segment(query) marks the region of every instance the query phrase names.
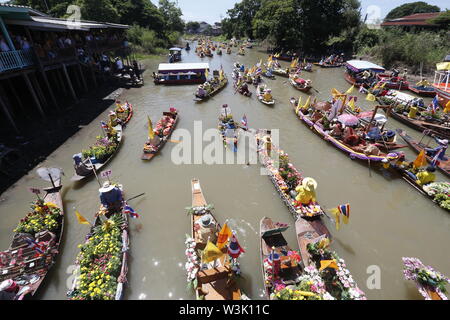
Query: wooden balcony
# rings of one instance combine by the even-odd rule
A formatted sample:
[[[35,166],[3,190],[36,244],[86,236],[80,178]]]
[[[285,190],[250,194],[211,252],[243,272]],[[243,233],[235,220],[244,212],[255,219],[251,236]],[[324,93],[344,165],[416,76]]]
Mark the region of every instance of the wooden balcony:
[[[35,56],[32,48],[24,50],[16,50],[4,52],[0,52],[0,73],[1,73],[13,70],[26,68],[34,65],[35,61]]]

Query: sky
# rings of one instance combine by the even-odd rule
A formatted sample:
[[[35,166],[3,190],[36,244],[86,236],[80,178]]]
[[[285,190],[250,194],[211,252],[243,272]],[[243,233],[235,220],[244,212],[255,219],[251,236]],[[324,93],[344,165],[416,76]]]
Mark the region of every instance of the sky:
[[[186,21],[205,21],[211,24],[221,21],[226,15],[227,10],[233,8],[234,4],[241,1],[235,0],[174,0],[177,2],[183,13],[183,19]],[[406,1],[404,0],[360,0],[362,9],[362,16],[364,17],[367,12],[368,14],[368,22],[372,22],[375,18],[383,19],[390,10],[405,3],[414,2],[417,0]],[[433,5],[437,5],[443,10],[449,8],[450,10],[450,4],[448,0],[421,0]],[[151,0],[154,4],[158,5],[158,0]],[[6,2],[6,0],[0,0],[0,3]]]
[[[221,17],[224,18],[228,9],[233,8],[234,4],[241,1],[233,0],[178,0],[178,4],[184,14],[183,19],[186,21],[205,21],[211,24],[215,22],[221,21]],[[360,0],[362,9],[362,16],[364,17],[367,12],[368,14],[368,21],[377,18],[383,19],[390,10],[405,3],[415,2],[416,0],[409,1],[401,0]],[[432,5],[437,5],[443,10],[450,7],[450,4],[448,0],[417,0],[426,2]],[[157,4],[159,0],[151,0],[153,3]]]

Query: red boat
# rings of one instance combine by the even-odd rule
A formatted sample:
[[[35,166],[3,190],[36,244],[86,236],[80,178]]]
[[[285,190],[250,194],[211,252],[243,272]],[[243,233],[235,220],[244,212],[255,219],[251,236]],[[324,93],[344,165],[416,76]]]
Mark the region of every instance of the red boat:
[[[386,83],[385,87],[390,89],[403,90],[407,90],[409,89],[409,85],[408,80],[407,82],[405,78],[399,77],[392,77],[391,75],[385,74],[377,74],[377,80],[382,81]]]
[[[435,77],[433,82],[433,86],[438,96],[438,101],[441,107],[445,108],[450,100],[450,62],[443,62],[438,64],[438,71],[435,72]]]

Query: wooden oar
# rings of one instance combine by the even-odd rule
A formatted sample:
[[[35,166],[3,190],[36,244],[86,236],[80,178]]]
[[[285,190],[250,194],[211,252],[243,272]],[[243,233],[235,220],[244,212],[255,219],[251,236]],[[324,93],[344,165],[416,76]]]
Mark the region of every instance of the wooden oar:
[[[368,162],[369,172],[369,176],[372,177],[371,172],[371,163],[370,158],[368,158]]]
[[[138,195],[128,199],[124,202],[127,202],[133,200],[146,194],[144,193],[142,193]]]
[[[316,89],[313,87],[311,88],[316,91],[316,92],[320,94],[321,92]]]

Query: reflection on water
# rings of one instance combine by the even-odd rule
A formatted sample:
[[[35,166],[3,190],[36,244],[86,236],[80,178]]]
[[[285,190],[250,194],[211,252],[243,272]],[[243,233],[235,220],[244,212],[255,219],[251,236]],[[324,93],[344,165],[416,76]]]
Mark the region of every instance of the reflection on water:
[[[207,201],[215,205],[215,214],[222,223],[228,219],[245,251],[241,259],[243,291],[253,299],[263,299],[263,287],[259,248],[259,222],[264,215],[291,225],[285,236],[292,247],[297,247],[294,223],[289,212],[279,198],[269,179],[260,174],[260,165],[174,165],[171,161],[171,151],[176,144],[169,142],[151,162],[141,162],[140,157],[147,133],[147,114],[156,122],[171,105],[180,110],[180,121],[177,128],[193,131],[194,121],[202,121],[203,129],[216,128],[220,106],[226,102],[232,109],[237,122],[245,112],[250,128],[267,128],[280,129],[280,145],[304,175],[314,177],[318,182],[318,200],[324,207],[331,208],[348,201],[351,205],[351,221],[337,232],[329,221],[324,220],[334,237],[333,247],[345,260],[354,277],[369,299],[421,299],[413,283],[403,280],[401,256],[414,256],[450,276],[450,262],[446,245],[450,240],[450,217],[447,213],[422,196],[404,182],[387,177],[364,164],[350,160],[347,156],[317,137],[294,116],[288,100],[303,94],[291,87],[284,77],[266,81],[278,103],[272,108],[257,102],[255,94],[251,99],[236,93],[231,83],[221,92],[207,102],[196,104],[193,100],[194,86],[154,86],[150,77],[160,61],[147,61],[146,85],[142,88],[126,90],[120,99],[129,101],[135,108],[135,115],[124,132],[124,140],[120,151],[108,165],[114,181],[119,181],[124,185],[127,198],[145,192],[145,196],[132,201],[130,205],[141,215],[140,219],[131,221],[131,248],[126,299],[193,299],[193,295],[187,291],[184,269],[185,234],[190,233],[190,221],[184,208],[191,205],[190,180],[195,177],[200,180]],[[66,173],[64,180],[64,200],[67,219],[59,258],[39,294],[39,299],[65,299],[70,268],[78,252],[77,245],[83,241],[89,226],[77,224],[74,208],[91,221],[99,203],[97,182],[92,178],[81,184],[72,184],[69,179],[73,172],[71,157],[90,144],[101,131],[99,123],[108,116],[106,111],[76,134],[45,160],[43,165],[61,167]],[[1,196],[0,210],[2,221],[0,228],[0,244],[4,249],[9,246],[11,231],[25,214],[32,196],[26,189],[30,186],[43,187],[44,183],[31,172]],[[318,69],[304,75],[312,80],[315,90],[310,93],[320,99],[328,99],[332,88],[344,91],[350,87],[343,78],[343,69]],[[205,59],[216,70],[222,65],[231,80],[232,63],[238,61],[250,66],[267,55],[252,49],[244,57],[234,54]],[[370,290],[366,288],[367,268],[377,264],[381,269],[381,290]],[[404,129],[418,139],[419,133],[391,119],[388,127]],[[375,105],[356,92],[361,108],[367,109]],[[196,62],[200,60],[193,51],[183,56],[184,62]],[[410,158],[416,156],[412,150],[404,149]]]

